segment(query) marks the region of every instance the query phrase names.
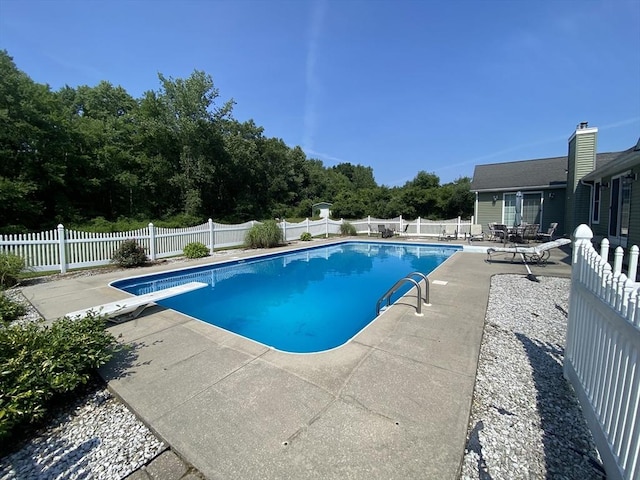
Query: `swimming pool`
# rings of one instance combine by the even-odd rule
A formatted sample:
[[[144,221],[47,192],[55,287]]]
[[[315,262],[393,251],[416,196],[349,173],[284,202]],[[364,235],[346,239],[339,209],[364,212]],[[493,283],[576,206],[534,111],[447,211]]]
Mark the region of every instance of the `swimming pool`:
[[[346,343],[371,322],[376,316],[376,302],[397,280],[414,271],[428,274],[462,247],[352,241],[342,243],[247,259],[116,281],[111,286],[138,295],[195,281],[207,283],[208,287],[157,302],[158,304],[251,339],[275,349],[292,353],[312,353],[331,349]],[[393,302],[410,289],[407,285],[392,297]]]

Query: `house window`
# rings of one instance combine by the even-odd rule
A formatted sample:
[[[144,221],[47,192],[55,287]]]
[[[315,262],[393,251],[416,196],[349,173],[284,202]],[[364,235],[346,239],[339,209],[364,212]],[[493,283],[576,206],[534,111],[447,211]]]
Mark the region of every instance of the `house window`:
[[[592,224],[599,224],[600,213],[601,193],[601,182],[595,182],[594,185],[593,191],[592,214]]]

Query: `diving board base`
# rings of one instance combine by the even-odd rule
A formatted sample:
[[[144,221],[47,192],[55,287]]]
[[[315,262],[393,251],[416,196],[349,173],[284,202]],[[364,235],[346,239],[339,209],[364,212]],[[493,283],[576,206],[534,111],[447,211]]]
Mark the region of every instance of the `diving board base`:
[[[137,296],[133,296],[129,298],[69,313],[65,316],[71,319],[79,319],[91,314],[106,316],[109,321],[115,323],[121,323],[136,318],[147,307],[153,305],[158,301],[206,287],[209,284],[202,282],[190,282],[185,284]]]

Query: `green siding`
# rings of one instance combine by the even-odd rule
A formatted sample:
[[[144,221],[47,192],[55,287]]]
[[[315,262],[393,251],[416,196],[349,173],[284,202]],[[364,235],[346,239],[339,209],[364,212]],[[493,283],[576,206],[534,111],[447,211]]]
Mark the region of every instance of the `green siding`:
[[[546,232],[550,224],[556,221],[559,225],[556,231],[556,236],[561,236],[565,234],[564,225],[565,207],[564,203],[566,192],[564,188],[544,190],[543,197],[542,218],[540,227],[540,231]],[[491,222],[502,223],[503,196],[504,192],[483,192],[478,194],[478,206],[477,210],[476,223],[481,224],[485,233],[488,231],[487,224]],[[498,200],[494,204],[493,199],[494,194],[498,196]],[[549,198],[549,192],[553,192],[553,198]]]
[[[571,233],[565,230],[565,203],[566,189],[562,188],[545,191],[544,197],[542,217],[542,223],[540,226],[540,231],[546,232],[551,223],[558,223],[558,226],[555,235],[560,236]],[[553,192],[553,198],[549,198],[549,193]]]
[[[483,232],[488,233],[487,223],[494,222],[498,223],[501,222],[502,216],[502,194],[494,193],[478,193],[478,210],[475,222],[483,226]],[[493,195],[498,195],[499,199],[494,204],[493,199]]]

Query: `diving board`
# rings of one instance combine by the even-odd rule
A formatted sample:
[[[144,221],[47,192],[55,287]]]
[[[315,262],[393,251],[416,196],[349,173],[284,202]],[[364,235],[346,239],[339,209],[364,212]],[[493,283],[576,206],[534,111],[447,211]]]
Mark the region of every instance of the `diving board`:
[[[65,316],[71,319],[77,319],[82,318],[91,313],[104,316],[117,323],[122,320],[129,320],[137,317],[146,307],[151,305],[158,301],[206,287],[209,284],[201,282],[190,282],[185,284],[137,296],[133,296],[125,299],[69,313]],[[126,316],[120,320],[114,320],[115,317],[121,317]]]

